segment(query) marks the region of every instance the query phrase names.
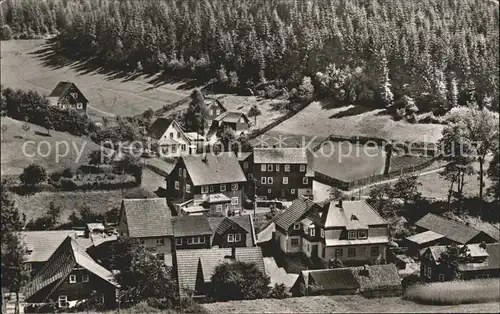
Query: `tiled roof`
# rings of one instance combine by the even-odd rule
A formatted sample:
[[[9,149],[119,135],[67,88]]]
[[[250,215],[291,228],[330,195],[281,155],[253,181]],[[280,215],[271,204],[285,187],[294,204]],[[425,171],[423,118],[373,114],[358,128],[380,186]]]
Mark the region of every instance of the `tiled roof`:
[[[417,226],[429,230],[436,232],[445,236],[449,239],[460,244],[465,244],[482,232],[464,224],[430,213],[429,213],[414,224]]]
[[[275,220],[275,226],[281,228],[285,233],[290,227],[310,210],[315,204],[314,202],[304,197],[300,197],[294,201],[289,207],[279,214]]]
[[[171,219],[171,214],[165,198],[148,198],[146,199],[123,199],[122,204],[126,217],[129,235],[130,237],[137,238],[152,237],[173,236],[173,229]]]
[[[213,120],[231,123],[237,123],[239,120],[242,115],[247,123],[248,123],[249,120],[245,114],[241,112],[229,111],[227,111],[222,113]]]
[[[51,98],[55,97],[59,98],[65,96],[65,95],[69,89],[73,86],[75,86],[75,88],[79,90],[74,83],[70,82],[64,82],[62,81],[58,83],[58,84],[47,97]],[[83,98],[87,101],[88,101],[84,95],[82,94]]]
[[[212,234],[212,231],[206,215],[189,215],[185,216],[175,217],[172,219],[174,231],[174,236],[177,237],[193,236],[206,235]]]
[[[257,164],[307,164],[308,160],[307,156],[308,152],[306,148],[254,148],[254,162]]]
[[[444,236],[431,230],[410,236],[406,238],[409,241],[419,244],[427,243],[436,240],[443,238]]]
[[[209,203],[209,204],[225,202],[230,202],[231,200],[230,198],[225,195],[221,193],[216,193],[218,194],[211,194],[206,197],[203,201]]]
[[[86,253],[85,249],[78,245],[76,240],[68,236],[59,246],[42,269],[38,273],[23,289],[27,302],[36,293],[52,284],[56,284],[51,289],[55,290],[67,277],[73,270],[77,266],[83,267],[92,273],[116,287],[120,286],[114,281],[114,277],[112,273],[97,263]],[[50,294],[45,295],[45,300],[52,296]]]
[[[26,231],[20,232],[20,239],[24,242],[25,248],[32,251],[31,253],[26,255],[26,262],[43,262],[47,261],[50,257],[65,239],[69,236],[76,239],[76,233],[72,230],[60,230],[56,231]]]
[[[359,267],[351,268],[353,274],[360,286],[360,291],[367,291],[378,290],[386,288],[401,288],[401,279],[399,276],[398,271],[395,264],[387,264],[383,265],[375,265],[366,267],[366,273],[364,267]]]
[[[359,288],[359,284],[356,280],[353,274],[349,268],[339,268],[335,269],[325,269],[317,270],[303,271],[303,272],[308,272],[308,276],[313,279],[314,283],[319,286],[322,291],[334,290],[357,289]]]
[[[232,248],[223,248],[215,249],[210,249],[179,250],[176,254],[178,273],[179,292],[182,297],[186,295],[184,288],[195,290],[196,286],[196,279],[199,267],[200,266],[203,273],[203,277],[205,281],[209,281],[216,267],[222,263],[231,261],[231,259],[227,258],[232,252]],[[250,263],[255,263],[258,268],[265,274],[265,268],[261,249],[258,247],[254,247],[250,248],[235,248],[235,260]]]
[[[220,225],[225,219],[229,219],[237,224],[241,227],[248,232],[246,239],[246,247],[253,247],[257,244],[254,243],[255,232],[253,228],[252,215],[240,215],[242,216],[220,217],[208,217],[209,222],[212,230],[214,234],[218,229]]]
[[[337,201],[331,201],[327,214],[327,217],[325,223],[325,228],[334,227],[347,227],[351,222],[354,215],[361,224],[370,226],[371,225],[377,225],[388,224],[364,199],[360,201],[342,201],[342,208],[339,207]]]
[[[215,184],[246,182],[246,178],[238,162],[238,160],[233,153],[221,153],[217,155],[210,154],[204,155],[189,155],[181,157],[183,160],[192,181],[195,186]]]
[[[148,136],[152,138],[159,139],[161,138],[170,125],[174,120],[172,118],[160,117],[153,122],[153,123],[150,127],[149,131],[147,135]]]

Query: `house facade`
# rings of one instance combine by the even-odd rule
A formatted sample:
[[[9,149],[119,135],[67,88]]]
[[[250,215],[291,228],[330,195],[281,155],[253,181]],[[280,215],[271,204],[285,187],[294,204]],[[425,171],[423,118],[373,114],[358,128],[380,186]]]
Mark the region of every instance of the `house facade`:
[[[188,216],[174,217],[172,221],[174,229],[175,245],[177,250],[188,249],[194,249],[211,248],[211,243],[212,231],[208,219],[206,215],[190,215]]]
[[[174,203],[181,203],[192,199],[194,206],[200,205],[214,194],[221,194],[230,199],[231,203],[227,209],[223,207],[223,214],[227,215],[227,211],[238,212],[242,209],[244,198],[243,192],[246,181],[246,179],[236,157],[233,153],[222,153],[218,154],[196,155],[183,156],[177,160],[175,167],[167,178],[167,188],[170,201]],[[215,207],[218,208],[216,203]]]
[[[173,119],[160,117],[156,119],[151,126],[147,136],[149,139],[154,141],[157,147],[159,156],[170,157],[177,157],[197,152],[196,151],[196,144],[194,148],[191,139],[185,134],[178,122]]]
[[[87,107],[89,103],[88,99],[87,99],[74,83],[70,82],[59,82],[58,84],[47,97],[50,105],[59,108],[63,110],[74,110],[79,113],[86,114]]]
[[[214,120],[223,113],[227,111],[227,110],[222,104],[219,100],[215,99],[211,100],[210,100],[206,106],[207,106],[207,115],[206,117],[209,128]]]
[[[172,266],[172,254],[175,250],[174,246],[174,235],[170,209],[167,204],[166,199],[162,198],[150,198],[146,199],[126,199],[122,200],[118,230],[120,235],[134,239],[148,251],[164,262],[168,266]]]
[[[353,266],[385,261],[389,237],[388,224],[364,201],[346,201],[334,202],[321,206],[304,197],[294,201],[275,221],[276,231],[276,240],[281,250],[286,253],[302,253],[310,258],[319,259],[324,265],[333,260],[339,260],[345,265]]]
[[[313,156],[306,149],[300,148],[254,148],[253,155],[253,175],[256,186],[255,190],[257,195],[269,199],[276,199],[293,200],[301,196],[312,197],[312,182],[314,177],[313,162]]]

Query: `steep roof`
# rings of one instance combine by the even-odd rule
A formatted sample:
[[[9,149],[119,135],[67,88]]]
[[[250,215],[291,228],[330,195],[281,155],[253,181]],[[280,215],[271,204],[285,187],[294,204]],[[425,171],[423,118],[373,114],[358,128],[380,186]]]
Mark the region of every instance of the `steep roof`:
[[[246,178],[240,166],[236,157],[233,153],[221,153],[217,155],[210,154],[202,155],[189,155],[181,157],[190,176],[192,181],[195,186],[215,184],[246,182]]]
[[[225,111],[215,118],[214,120],[221,122],[233,123],[237,123],[242,116],[248,124],[249,120],[245,114],[241,112],[229,111]]]
[[[172,122],[173,124],[174,119],[170,118],[162,117],[158,117],[153,123],[150,127],[149,131],[147,135],[148,136],[152,138],[159,139],[160,139],[171,124]]]
[[[443,235],[429,230],[424,232],[407,237],[406,240],[419,244],[427,243],[436,240],[446,237]]]
[[[241,227],[248,232],[246,239],[246,247],[254,247],[256,244],[254,240],[255,238],[255,231],[253,227],[253,220],[252,215],[240,215],[242,216],[220,217],[208,217],[209,222],[214,235],[218,230],[221,231],[223,230],[218,228],[221,226],[222,222],[228,219],[232,221]],[[213,242],[213,236],[212,239]]]
[[[44,300],[47,300],[52,292],[62,283],[73,270],[77,266],[83,267],[90,272],[116,287],[120,286],[115,282],[113,274],[95,261],[86,253],[85,249],[78,245],[76,240],[68,236],[60,245],[52,255],[46,264],[35,277],[35,278],[26,285],[23,290],[27,301],[43,288],[55,283],[50,292],[45,295]]]
[[[186,216],[175,217],[172,219],[174,231],[174,236],[176,237],[195,236],[212,234],[212,231],[206,215],[190,215]]]
[[[146,199],[126,199],[122,200],[123,211],[126,217],[129,235],[134,238],[169,236],[173,236],[173,228],[171,220],[171,214],[165,198],[148,198]]]
[[[72,230],[58,230],[56,231],[26,231],[20,232],[20,240],[23,241],[24,245],[26,249],[32,252],[26,255],[26,262],[44,262],[48,260],[65,239],[69,236],[76,239],[76,233]]]
[[[359,284],[353,275],[352,271],[348,268],[338,268],[336,269],[324,269],[318,270],[302,271],[302,273],[308,272],[309,278],[313,279],[315,285],[317,285],[321,291],[337,290],[354,289],[359,289]]]
[[[352,226],[354,224],[358,224],[361,226],[377,225],[388,224],[364,199],[359,201],[342,201],[342,208],[339,207],[337,201],[330,202],[330,204],[325,222],[325,228],[334,227],[345,227]]]
[[[196,280],[199,268],[200,267],[205,281],[209,281],[216,267],[225,262],[230,262],[233,260],[225,257],[232,255],[232,248],[214,248],[210,249],[178,250],[176,254],[178,273],[178,278],[179,292],[181,296],[187,295],[183,288],[186,288],[194,290],[196,287]],[[250,248],[235,248],[235,260],[250,263],[255,263],[259,270],[261,270],[265,275],[265,268],[261,249],[258,247],[254,247]]]
[[[254,162],[258,164],[263,164],[261,163],[270,164],[306,164],[309,162],[307,157],[308,153],[307,149],[303,148],[254,148]]]
[[[481,231],[461,223],[430,213],[429,213],[414,224],[417,226],[429,230],[436,232],[445,236],[449,239],[460,244],[465,244],[481,233]]]
[[[401,279],[399,276],[398,271],[395,264],[387,264],[383,265],[376,265],[364,267],[359,267],[351,268],[353,274],[360,286],[360,291],[367,291],[378,290],[386,288],[401,288]]]
[[[245,160],[254,153],[250,152],[238,152],[237,156],[238,160],[238,161],[242,162],[240,161],[245,161]]]
[[[78,89],[74,83],[62,81],[58,83],[58,84],[47,97],[55,97],[60,98],[65,96],[68,90],[72,87],[73,87],[78,90],[85,100],[88,101],[81,91]]]
[[[299,198],[292,202],[292,203],[289,207],[279,214],[275,220],[275,225],[283,230],[283,231],[287,231],[291,226],[311,209],[315,204],[315,203],[307,198],[303,197],[299,197]]]

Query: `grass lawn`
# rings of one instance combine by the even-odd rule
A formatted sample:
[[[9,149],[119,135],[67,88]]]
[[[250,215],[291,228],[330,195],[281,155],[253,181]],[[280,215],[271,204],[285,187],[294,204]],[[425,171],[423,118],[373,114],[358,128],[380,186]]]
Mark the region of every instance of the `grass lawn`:
[[[47,65],[43,59],[43,55],[49,46],[42,40],[14,40],[10,41],[2,41],[1,50],[2,55],[1,66],[1,82],[6,87],[28,89],[33,89],[45,94],[49,94],[59,81],[73,81],[89,100],[91,106],[88,110],[88,114],[92,117],[98,119],[103,116],[111,116],[115,115],[128,116],[141,113],[149,108],[157,109],[168,103],[172,103],[190,94],[190,90],[178,89],[182,82],[176,83],[163,83],[158,80],[158,75],[150,76],[143,75],[130,77],[121,77],[115,73],[107,74],[99,69],[93,69],[83,66],[81,62],[70,62],[63,66],[55,65]]]
[[[383,113],[383,110],[371,110],[358,106],[352,106],[336,108],[329,101],[317,102],[312,103],[296,115],[275,127],[268,132],[271,134],[283,134],[284,136],[291,134],[310,136],[326,137],[331,134],[346,136],[369,136],[393,139],[404,141],[418,141],[435,142],[440,139],[443,125],[427,124],[413,124],[403,121],[394,121],[390,116]]]
[[[54,204],[61,207],[61,215],[59,221],[62,223],[67,222],[68,217],[74,211],[78,212],[80,208],[85,206],[89,208],[94,212],[99,213],[104,213],[112,208],[120,206],[122,198],[139,198],[144,196],[151,197],[156,197],[150,192],[145,190],[141,187],[136,188],[123,190],[97,191],[90,191],[84,192],[80,191],[72,192],[40,192],[32,195],[24,196],[12,193],[12,197],[15,201],[20,213],[24,213],[28,221],[31,219],[35,219],[43,215],[49,207],[50,202],[54,201]]]
[[[393,171],[400,170],[407,167],[418,166],[418,165],[423,163],[432,159],[432,157],[419,156],[407,155],[404,155],[400,156],[392,156],[391,159],[390,171]]]
[[[30,124],[30,130],[26,133],[22,128],[24,122],[5,117],[0,119],[2,127],[1,150],[1,175],[18,175],[22,173],[23,169],[32,163],[36,163],[44,167],[49,172],[63,169],[67,167],[75,168],[88,162],[88,155],[90,151],[101,148],[96,143],[92,142],[90,138],[74,136],[64,132],[50,131],[50,136],[45,136],[46,130],[38,125]],[[70,147],[67,156],[61,157],[57,161],[56,146],[59,144],[60,155],[65,154],[66,150],[65,142]],[[25,145],[27,156],[23,152],[23,144],[28,141],[34,141]],[[80,159],[78,159],[78,154],[84,149]],[[37,153],[37,147],[41,148]]]
[[[361,312],[376,312],[380,313],[389,312],[406,312],[410,313],[421,312],[461,312],[465,313],[472,312],[498,312],[500,309],[500,305],[496,302],[480,304],[454,305],[449,306],[427,305],[419,304],[399,298],[390,298],[366,299],[360,296],[314,296],[310,297],[304,297],[284,299],[280,300],[276,299],[267,299],[240,301],[221,302],[202,305],[211,313],[304,313]]]

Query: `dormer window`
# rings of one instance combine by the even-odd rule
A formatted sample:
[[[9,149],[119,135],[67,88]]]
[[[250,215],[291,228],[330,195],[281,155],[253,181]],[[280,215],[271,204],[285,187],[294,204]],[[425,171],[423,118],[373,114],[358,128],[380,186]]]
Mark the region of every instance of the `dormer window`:
[[[311,236],[315,236],[315,228],[313,225],[309,230],[310,237]]]
[[[366,239],[368,236],[367,230],[358,230],[358,238],[362,239]]]
[[[300,222],[298,222],[294,223],[294,227],[293,225],[294,230],[299,230],[300,228]]]
[[[348,239],[351,240],[356,239],[356,231],[348,231]]]

